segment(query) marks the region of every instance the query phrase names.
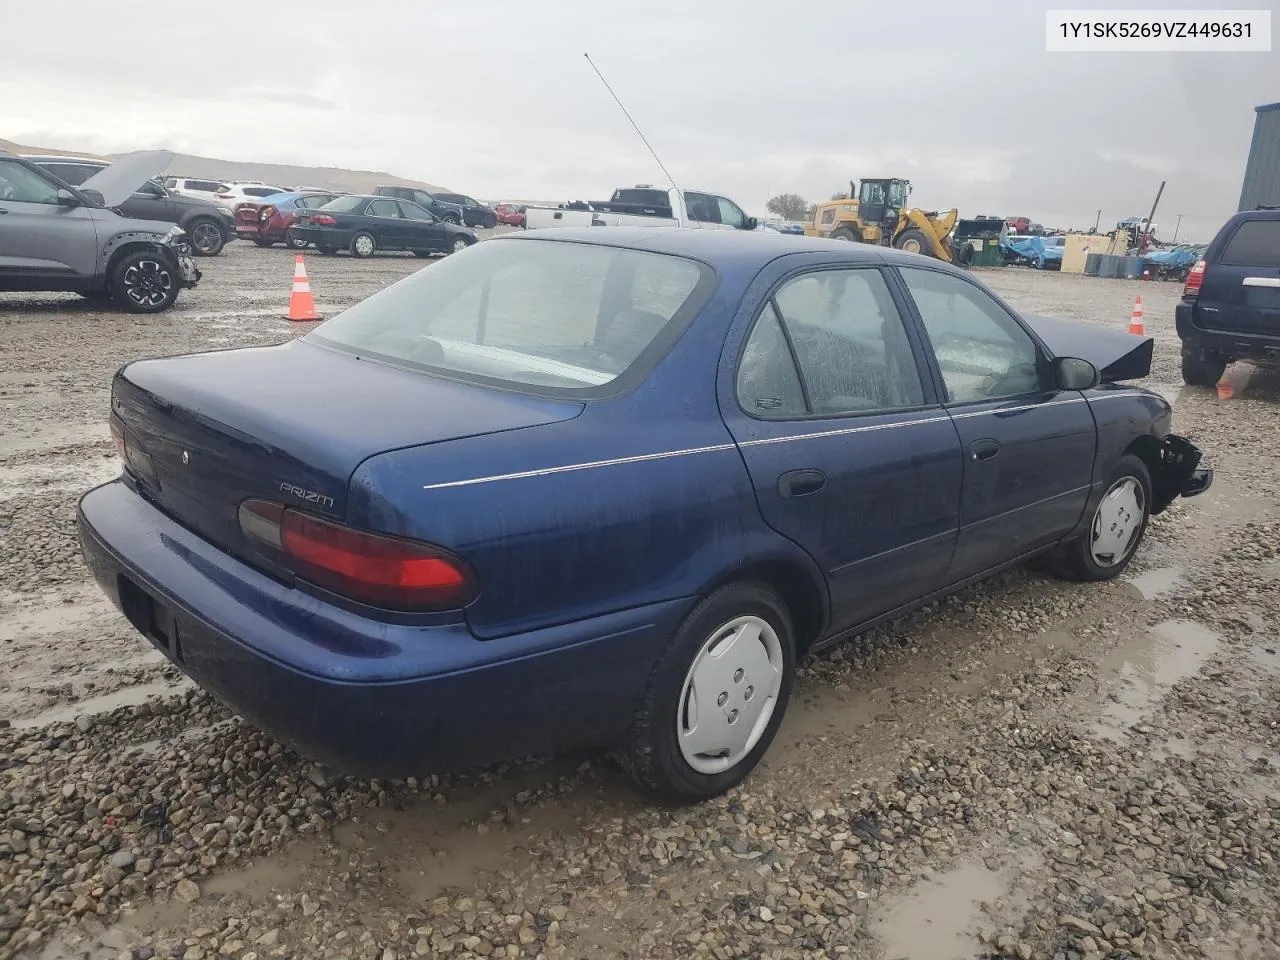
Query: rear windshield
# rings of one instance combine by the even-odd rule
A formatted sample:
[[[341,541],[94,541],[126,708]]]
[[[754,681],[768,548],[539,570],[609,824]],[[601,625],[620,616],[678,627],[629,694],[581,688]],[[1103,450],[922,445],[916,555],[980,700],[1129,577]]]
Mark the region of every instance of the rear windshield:
[[[711,269],[688,259],[628,249],[553,240],[489,240],[419,271],[322,324],[308,338],[399,364],[549,396],[598,397],[630,387],[647,373],[701,307],[715,282]]]
[[[320,209],[341,212],[350,212],[359,209],[367,202],[367,198],[359,196],[342,196],[334,199],[323,205]]]
[[[1221,260],[1223,264],[1259,267],[1280,267],[1280,220],[1250,220],[1241,224],[1232,237],[1222,255]]]

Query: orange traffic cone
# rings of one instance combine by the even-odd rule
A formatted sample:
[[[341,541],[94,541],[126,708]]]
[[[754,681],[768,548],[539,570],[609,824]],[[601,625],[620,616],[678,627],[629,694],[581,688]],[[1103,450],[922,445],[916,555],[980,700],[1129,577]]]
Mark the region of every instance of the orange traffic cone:
[[[1139,294],[1135,300],[1128,331],[1131,335],[1145,336],[1143,317],[1143,309],[1141,297]]]
[[[1216,385],[1217,395],[1220,400],[1227,400],[1232,398],[1234,393],[1233,386],[1229,379],[1224,376]]]
[[[305,268],[303,255],[298,254],[296,258],[295,269],[287,319],[291,321],[313,321],[321,319],[316,309]]]

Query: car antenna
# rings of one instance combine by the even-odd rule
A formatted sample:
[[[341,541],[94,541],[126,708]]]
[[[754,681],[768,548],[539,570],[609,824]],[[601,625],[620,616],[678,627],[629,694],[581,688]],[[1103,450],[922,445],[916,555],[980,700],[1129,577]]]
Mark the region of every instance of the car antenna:
[[[618,105],[673,187],[683,199],[684,193],[678,185],[657,154],[653,147],[640,129],[615,92],[591,58],[588,52],[583,54],[587,61]],[[689,220],[701,230],[701,221]]]

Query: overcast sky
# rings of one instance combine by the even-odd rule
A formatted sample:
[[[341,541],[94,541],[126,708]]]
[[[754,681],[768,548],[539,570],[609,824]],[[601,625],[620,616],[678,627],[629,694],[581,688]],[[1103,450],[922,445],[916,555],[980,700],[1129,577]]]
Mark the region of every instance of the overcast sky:
[[[914,202],[973,214],[1026,215],[1053,226],[1091,226],[1100,207],[1104,227],[1123,216],[1146,215],[1161,179],[1169,180],[1156,219],[1165,240],[1182,212],[1181,238],[1208,239],[1237,203],[1257,105],[1280,99],[1280,54],[1046,54],[1043,10],[1063,3],[930,0],[891,4],[838,0],[475,0],[410,4],[382,0],[204,4],[70,1],[54,6],[4,2],[5,48],[0,61],[0,136],[32,145],[105,152],[157,147],[221,158],[383,170],[491,199],[593,199],[623,184],[661,181],[661,173],[583,57],[588,50],[679,183],[729,195],[756,214],[770,195],[788,191],[821,200],[859,176],[906,176],[915,183]]]

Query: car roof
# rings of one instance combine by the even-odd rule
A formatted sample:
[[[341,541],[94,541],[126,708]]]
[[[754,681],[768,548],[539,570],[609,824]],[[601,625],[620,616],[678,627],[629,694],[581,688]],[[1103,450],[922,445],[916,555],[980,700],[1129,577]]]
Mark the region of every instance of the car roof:
[[[740,231],[691,228],[619,227],[553,228],[505,234],[495,239],[503,242],[546,240],[558,240],[614,246],[684,256],[723,266],[760,266],[780,256],[809,253],[831,254],[833,260],[866,265],[886,263],[907,266],[931,266],[954,269],[934,258],[881,246],[782,233],[775,230]]]
[[[36,163],[49,162],[83,164],[104,167],[110,165],[109,161],[94,159],[92,158],[42,154],[38,155],[22,154],[23,158]]]

